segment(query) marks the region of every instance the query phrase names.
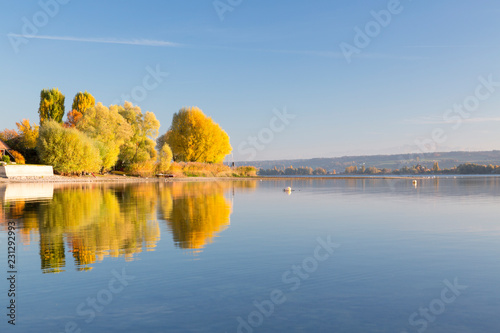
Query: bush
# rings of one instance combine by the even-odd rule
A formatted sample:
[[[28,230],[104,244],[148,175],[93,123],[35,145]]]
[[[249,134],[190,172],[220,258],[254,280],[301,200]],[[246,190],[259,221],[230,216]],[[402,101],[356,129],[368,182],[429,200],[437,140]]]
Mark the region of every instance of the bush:
[[[240,166],[235,169],[235,173],[237,176],[244,177],[253,177],[257,176],[257,170],[255,167],[251,166]]]
[[[133,163],[127,167],[127,171],[132,175],[134,176],[145,177],[150,177],[154,176],[155,172],[155,165],[154,161],[150,160],[148,161],[139,162]]]
[[[179,176],[198,177],[229,177],[233,175],[231,168],[223,164],[215,163],[215,164],[195,162],[175,162],[170,166],[169,173]]]
[[[10,153],[14,158],[15,162],[18,164],[25,164],[25,159],[22,154],[14,150],[11,150]]]
[[[52,165],[54,169],[57,173],[64,174],[87,172],[98,172],[102,166],[102,161],[97,143],[84,134],[75,129],[68,128],[64,128],[58,123],[51,120],[46,120],[40,128],[37,144],[37,149],[41,162],[48,165]]]
[[[8,155],[4,155],[2,158],[2,161],[8,163],[10,163],[10,157]]]

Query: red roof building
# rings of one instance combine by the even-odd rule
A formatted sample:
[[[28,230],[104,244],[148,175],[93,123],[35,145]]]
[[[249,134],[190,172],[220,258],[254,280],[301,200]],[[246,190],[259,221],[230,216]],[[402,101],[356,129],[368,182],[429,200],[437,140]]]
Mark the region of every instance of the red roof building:
[[[11,150],[10,149],[4,142],[0,140],[0,157],[6,154],[7,150]]]

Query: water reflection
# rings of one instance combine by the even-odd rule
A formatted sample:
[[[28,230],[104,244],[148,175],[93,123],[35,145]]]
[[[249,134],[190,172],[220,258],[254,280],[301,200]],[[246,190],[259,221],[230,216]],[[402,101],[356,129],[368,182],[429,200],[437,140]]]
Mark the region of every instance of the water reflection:
[[[123,257],[128,260],[133,260],[135,255],[143,251],[153,251],[160,239],[160,223],[165,223],[172,234],[177,247],[197,253],[214,240],[216,236],[230,225],[230,216],[232,212],[232,197],[237,190],[256,188],[256,181],[242,181],[240,182],[214,182],[121,184],[107,185],[101,184],[65,185],[33,186],[31,191],[12,183],[0,189],[0,226],[5,231],[7,219],[18,219],[18,234],[22,243],[26,245],[38,241],[41,268],[44,273],[54,273],[63,272],[71,260],[79,271],[90,270],[95,263],[103,261],[107,257]]]
[[[223,195],[234,187],[234,183],[222,182],[224,183],[190,183],[188,184],[176,183],[160,187],[160,195],[163,204],[161,211],[162,217],[166,222],[173,235],[174,241],[177,246],[182,249],[191,249],[195,253],[204,248],[206,244],[212,243],[214,237],[229,226],[230,222],[230,216],[232,212],[232,201]]]

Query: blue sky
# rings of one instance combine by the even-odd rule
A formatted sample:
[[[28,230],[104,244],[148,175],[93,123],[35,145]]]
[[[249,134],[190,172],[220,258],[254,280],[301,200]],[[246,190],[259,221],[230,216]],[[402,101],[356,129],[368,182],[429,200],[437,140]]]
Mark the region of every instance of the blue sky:
[[[40,89],[58,87],[66,96],[67,112],[75,93],[87,90],[106,106],[121,100],[123,95],[146,111],[153,111],[161,123],[162,134],[170,125],[173,113],[185,106],[198,106],[230,135],[235,160],[325,157],[366,154],[500,149],[500,60],[499,30],[500,3],[494,0],[474,1],[429,0],[373,1],[332,0],[303,1],[222,0],[218,1],[78,1],[74,0],[10,1],[1,0],[0,41],[1,84],[0,128],[15,128],[15,122],[25,118],[36,121]],[[346,60],[341,47],[347,43],[359,52]],[[368,34],[362,43],[356,43],[356,27]],[[284,122],[275,116],[285,111],[292,116]],[[158,82],[149,77],[151,71],[161,71]],[[380,13],[378,23],[371,12]]]

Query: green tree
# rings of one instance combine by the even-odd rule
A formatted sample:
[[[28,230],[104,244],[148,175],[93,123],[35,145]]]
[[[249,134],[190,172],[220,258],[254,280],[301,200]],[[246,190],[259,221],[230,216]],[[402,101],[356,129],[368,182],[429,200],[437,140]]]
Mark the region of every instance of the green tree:
[[[40,96],[40,103],[38,112],[40,117],[40,124],[47,120],[53,120],[57,122],[61,123],[65,112],[65,105],[64,107],[65,100],[65,96],[56,88],[54,88],[49,90],[45,89],[42,90]]]
[[[223,161],[225,156],[229,154],[232,150],[227,133],[216,123],[211,118],[206,116],[200,109],[196,107],[190,108],[183,108],[178,112],[173,115],[172,125],[166,135],[166,141],[172,149],[175,161],[198,162],[219,163]]]
[[[125,102],[123,106],[111,106],[110,109],[117,112],[125,119],[132,129],[132,136],[122,145],[119,158],[125,166],[129,167],[137,163],[156,161],[157,153],[155,148],[156,144],[155,140],[158,136],[160,124],[153,112],[147,112],[143,114],[139,106],[134,106],[129,102]]]
[[[52,165],[56,172],[64,174],[87,172],[96,172],[101,169],[102,163],[98,146],[96,142],[83,133],[73,128],[65,128],[60,124],[52,120],[47,120],[41,126],[39,132],[39,137],[37,143],[37,149],[41,162],[48,165]]]
[[[131,125],[118,113],[117,108],[110,109],[100,103],[86,111],[83,117],[77,124],[77,129],[83,132],[100,143],[99,147],[104,170],[109,170],[117,163],[120,152],[120,148],[132,137],[133,133]]]
[[[91,94],[86,91],[84,93],[80,92],[76,94],[73,100],[72,109],[77,111],[84,115],[87,110],[95,106],[96,104],[95,99]]]

